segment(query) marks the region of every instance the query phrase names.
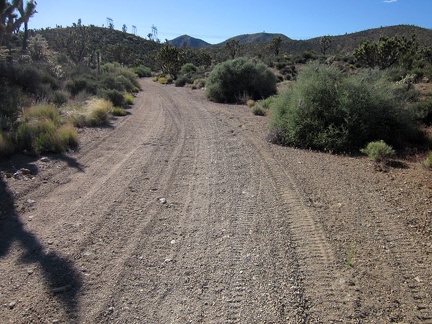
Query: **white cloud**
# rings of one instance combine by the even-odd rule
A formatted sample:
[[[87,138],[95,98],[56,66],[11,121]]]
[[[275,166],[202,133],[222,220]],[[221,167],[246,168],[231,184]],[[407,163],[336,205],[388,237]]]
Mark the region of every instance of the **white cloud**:
[[[384,0],[385,3],[390,3],[397,2],[397,0]]]

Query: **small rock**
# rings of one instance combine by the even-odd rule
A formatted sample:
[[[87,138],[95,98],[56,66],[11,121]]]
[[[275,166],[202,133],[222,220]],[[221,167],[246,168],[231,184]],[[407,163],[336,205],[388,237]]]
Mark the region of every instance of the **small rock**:
[[[31,175],[31,171],[29,169],[25,168],[21,168],[19,171],[24,175]]]
[[[49,158],[45,157],[43,157],[39,160],[42,162],[49,162]]]
[[[9,309],[11,309],[15,308],[16,304],[16,302],[14,301],[10,302],[8,305]]]
[[[171,242],[169,242],[173,245],[176,244],[176,240],[171,240]]]
[[[166,198],[160,198],[158,199],[159,203],[164,204],[168,203],[167,202]]]
[[[51,240],[50,240],[46,243],[49,245],[53,245],[55,243]]]
[[[20,171],[18,171],[14,173],[13,176],[15,179],[20,180],[22,179],[22,172]]]
[[[31,199],[28,199],[27,202],[29,205],[32,205],[36,203],[36,201]]]
[[[31,275],[35,272],[31,269],[30,269],[27,271],[28,275]]]

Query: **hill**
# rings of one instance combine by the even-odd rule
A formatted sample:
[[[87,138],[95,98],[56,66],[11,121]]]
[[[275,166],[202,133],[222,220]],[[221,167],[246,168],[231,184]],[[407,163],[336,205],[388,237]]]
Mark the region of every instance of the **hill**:
[[[346,54],[351,53],[354,49],[360,45],[363,40],[376,41],[382,36],[394,37],[395,36],[404,36],[408,38],[415,35],[420,45],[432,45],[432,30],[420,27],[409,25],[397,25],[395,26],[383,27],[371,29],[349,34],[333,36],[329,36],[331,41],[331,46],[328,51],[328,54]],[[287,53],[295,55],[299,55],[305,52],[311,52],[320,53],[320,37],[313,38],[306,40],[294,40],[282,34],[273,34],[259,33],[257,34],[250,34],[235,36],[221,43],[209,47],[215,50],[219,49],[225,45],[227,41],[234,39],[239,41],[242,46],[242,55],[254,55],[257,53],[265,53],[268,49],[269,42],[275,37],[281,36],[284,40],[281,44],[281,53]]]
[[[157,52],[162,45],[154,41],[147,40],[139,36],[112,29],[99,27],[91,25],[89,26],[75,26],[71,27],[57,28],[50,28],[32,31],[33,34],[41,34],[47,41],[50,48],[56,51],[68,53],[72,48],[67,49],[71,34],[79,35],[79,39],[87,39],[87,44],[85,49],[89,56],[94,56],[95,51],[100,51],[101,55],[103,61],[115,61],[127,65],[137,65],[141,64],[153,68],[158,68],[154,58]],[[79,40],[75,45],[81,44]]]
[[[170,41],[169,40],[170,45],[178,46],[179,47],[186,46],[192,48],[202,48],[210,45],[210,44],[200,39],[195,38],[188,35],[182,35]]]

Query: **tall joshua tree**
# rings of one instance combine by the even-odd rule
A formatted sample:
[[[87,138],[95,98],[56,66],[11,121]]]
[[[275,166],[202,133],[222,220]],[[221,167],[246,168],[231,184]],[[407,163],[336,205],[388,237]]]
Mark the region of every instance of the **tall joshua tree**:
[[[12,33],[19,29],[21,24],[21,20],[15,12],[19,0],[15,0],[11,3],[5,0],[0,0],[0,45],[5,44],[11,50],[10,44],[10,40]]]
[[[24,25],[23,49],[23,50],[27,50],[28,32],[28,22],[31,17],[36,13],[37,13],[36,9],[36,5],[37,5],[36,1],[32,0],[27,1],[25,7],[24,4],[24,0],[19,0],[17,8],[19,12],[21,17],[20,18],[21,21]]]

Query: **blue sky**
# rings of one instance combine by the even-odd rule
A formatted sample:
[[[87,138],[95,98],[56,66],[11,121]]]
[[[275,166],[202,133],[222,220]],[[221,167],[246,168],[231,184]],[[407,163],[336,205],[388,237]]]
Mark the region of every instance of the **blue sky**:
[[[132,25],[136,26],[138,35],[144,37],[151,32],[152,24],[158,28],[158,38],[162,41],[186,34],[216,44],[236,35],[263,32],[284,34],[292,39],[306,39],[326,35],[339,35],[377,27],[404,24],[409,24],[432,29],[432,0],[263,0],[259,1],[253,0],[246,1],[232,0],[152,0],[120,0],[37,0],[37,13],[30,21],[29,28],[40,28],[53,27],[57,25],[70,26],[80,18],[84,25],[107,26],[106,17],[113,19],[115,29],[120,30],[124,23],[132,33]]]

